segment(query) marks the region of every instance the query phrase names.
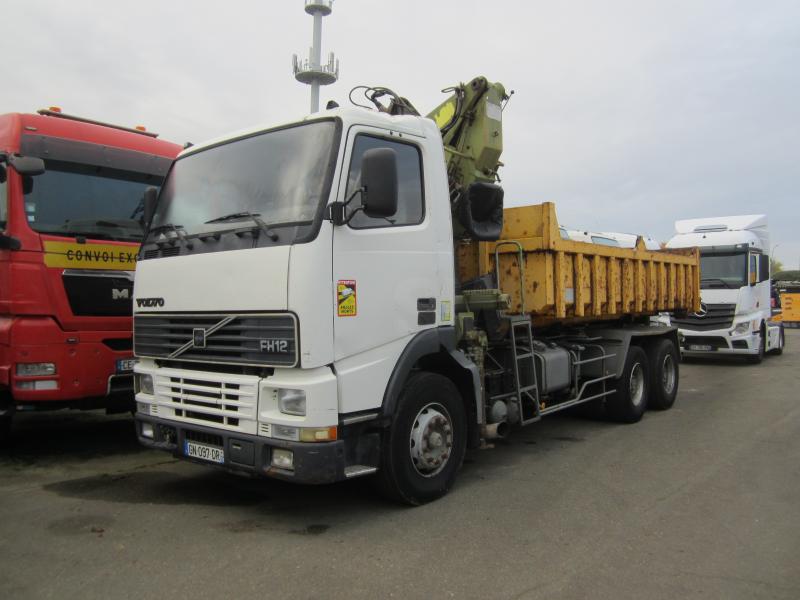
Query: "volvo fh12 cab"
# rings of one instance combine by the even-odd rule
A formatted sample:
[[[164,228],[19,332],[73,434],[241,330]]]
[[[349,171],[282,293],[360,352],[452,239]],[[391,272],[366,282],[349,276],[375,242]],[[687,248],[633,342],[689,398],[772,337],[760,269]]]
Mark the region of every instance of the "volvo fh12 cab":
[[[600,404],[614,420],[636,422],[647,407],[666,410],[675,400],[679,381],[676,329],[649,326],[649,316],[663,310],[695,310],[699,300],[696,251],[650,252],[640,240],[633,250],[562,239],[552,203],[503,210],[503,193],[497,182],[502,136],[503,86],[480,77],[451,89],[452,95],[425,119],[408,102],[385,88],[362,88],[377,110],[338,107],[289,124],[257,128],[186,149],[175,162],[157,199],[150,192],[145,209],[152,222],[140,252],[134,291],[134,338],[138,437],[145,446],[166,450],[181,458],[250,474],[306,483],[324,483],[372,474],[387,495],[412,505],[434,499],[450,489],[468,446],[473,448],[555,412],[589,402]]]
[[[771,321],[769,237],[766,215],[740,215],[734,216],[681,220],[675,223],[676,234],[668,241],[667,248],[699,247],[701,254],[701,310],[679,317],[671,317],[671,323],[678,326],[682,334],[682,353],[686,356],[740,355],[752,362],[760,363],[765,353],[780,353],[785,343],[785,338],[782,325]]]
[[[55,107],[35,114],[0,114],[0,438],[7,438],[14,411],[65,408],[101,408],[125,410],[133,409],[131,320],[133,277],[136,257],[143,233],[142,218],[143,192],[150,186],[159,186],[181,146],[156,139],[156,134],[64,114]]]

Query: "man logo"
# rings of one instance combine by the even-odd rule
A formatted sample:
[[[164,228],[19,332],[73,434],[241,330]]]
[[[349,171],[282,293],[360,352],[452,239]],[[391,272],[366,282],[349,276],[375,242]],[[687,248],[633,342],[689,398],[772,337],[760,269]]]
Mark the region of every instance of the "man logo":
[[[129,289],[125,288],[121,289],[112,288],[112,300],[129,299]]]
[[[288,341],[282,340],[260,339],[260,349],[262,352],[275,353],[288,353]]]

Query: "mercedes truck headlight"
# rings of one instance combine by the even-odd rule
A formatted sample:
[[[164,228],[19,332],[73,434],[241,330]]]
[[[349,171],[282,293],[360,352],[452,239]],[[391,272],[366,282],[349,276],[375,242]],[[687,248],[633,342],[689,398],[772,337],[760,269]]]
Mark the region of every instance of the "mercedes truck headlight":
[[[750,320],[745,322],[742,322],[736,325],[733,331],[733,335],[739,335],[747,333],[750,329],[751,324]]]
[[[48,363],[16,363],[16,375],[21,376],[39,376],[54,375],[56,372],[56,365],[53,363],[46,362]]]
[[[280,412],[291,415],[302,416],[306,416],[306,395],[304,390],[292,389],[279,389],[277,394],[279,407]]]
[[[136,386],[135,392],[140,392],[144,394],[153,395],[153,379],[151,374],[145,374],[137,373],[135,378]]]

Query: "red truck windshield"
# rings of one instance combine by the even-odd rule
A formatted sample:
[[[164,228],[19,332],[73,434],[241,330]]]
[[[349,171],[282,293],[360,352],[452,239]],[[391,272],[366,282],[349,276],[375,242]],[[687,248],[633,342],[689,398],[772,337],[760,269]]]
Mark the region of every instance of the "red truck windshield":
[[[125,241],[141,241],[143,230],[141,222],[142,200],[145,189],[149,186],[160,186],[164,178],[154,174],[138,173],[103,167],[59,161],[46,161],[46,170],[44,174],[29,178],[24,198],[25,212],[29,226],[36,231],[58,235],[83,236],[92,238]]]

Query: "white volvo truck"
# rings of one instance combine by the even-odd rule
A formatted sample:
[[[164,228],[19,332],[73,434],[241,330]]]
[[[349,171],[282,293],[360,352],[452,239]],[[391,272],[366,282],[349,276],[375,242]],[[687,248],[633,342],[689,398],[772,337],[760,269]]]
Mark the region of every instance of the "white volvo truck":
[[[671,317],[671,323],[679,327],[682,337],[681,354],[688,356],[740,355],[755,363],[761,362],[765,353],[781,353],[786,340],[781,324],[771,322],[769,239],[766,215],[740,215],[732,216],[682,220],[675,223],[676,234],[667,243],[668,248],[699,247],[701,252],[701,310],[681,317]]]
[[[611,419],[637,422],[646,408],[669,409],[678,391],[677,330],[647,325],[660,304],[695,306],[696,252],[652,253],[562,240],[551,209],[528,211],[544,218],[518,226],[523,241],[498,242],[507,294],[484,260],[469,286],[460,277],[453,246],[472,256],[500,237],[503,226],[502,189],[496,184],[501,146],[503,87],[480,78],[456,87],[430,119],[420,117],[406,100],[383,88],[368,88],[365,94],[379,109],[335,108],[283,126],[258,128],[192,147],[180,155],[158,196],[146,194],[145,211],[150,227],[139,256],[134,291],[134,339],[138,436],[143,445],[168,451],[181,458],[246,473],[305,483],[326,483],[374,473],[384,492],[405,503],[418,504],[445,494],[453,482],[467,448],[506,434],[509,427],[531,423],[548,414],[587,402],[603,402]],[[549,244],[529,258],[561,275],[523,282],[524,260],[516,264],[518,285],[512,282],[510,264],[545,238]],[[552,313],[553,336],[541,328],[533,338],[531,309],[508,310],[522,291],[521,306],[540,297]],[[388,107],[381,105],[380,96],[392,97]]]

